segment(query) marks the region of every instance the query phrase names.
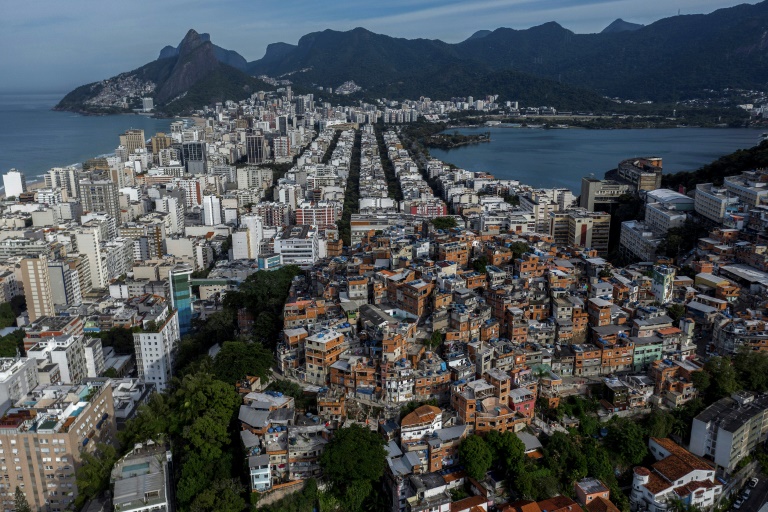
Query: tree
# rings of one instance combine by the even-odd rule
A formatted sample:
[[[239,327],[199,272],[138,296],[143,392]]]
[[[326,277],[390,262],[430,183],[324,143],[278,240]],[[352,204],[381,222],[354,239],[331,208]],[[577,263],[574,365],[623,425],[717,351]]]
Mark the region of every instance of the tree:
[[[698,392],[700,396],[704,396],[708,389],[710,385],[710,380],[709,373],[703,370],[701,371],[696,371],[691,374],[691,379],[692,383]]]
[[[489,263],[487,256],[483,255],[477,258],[472,262],[472,266],[475,271],[481,273],[486,273],[486,268]]]
[[[646,420],[645,427],[649,436],[649,437],[664,438],[668,437],[673,431],[677,421],[671,413],[660,409],[654,409]]]
[[[737,353],[733,360],[733,365],[741,386],[748,390],[761,393],[768,390],[768,354],[764,352],[750,350],[746,347],[742,347]]]
[[[78,490],[78,494],[75,502],[77,508],[81,507],[86,501],[93,498],[108,488],[111,470],[118,458],[115,448],[111,445],[99,443],[93,453],[85,452],[81,453],[82,464],[76,472],[76,481]]]
[[[476,480],[480,481],[484,480],[486,474],[493,462],[493,454],[487,443],[480,437],[476,435],[471,435],[463,440],[459,448],[459,457],[468,475]]]
[[[645,433],[639,424],[626,418],[614,420],[608,427],[608,434],[606,437],[606,446],[613,452],[617,454],[621,462],[628,466],[637,465],[644,459],[647,454],[647,449],[645,441]]]
[[[710,385],[707,390],[706,403],[712,403],[722,398],[730,395],[739,389],[739,386],[734,368],[730,361],[723,357],[717,356],[709,359],[704,366],[704,370],[709,374],[710,380]]]
[[[515,242],[511,244],[510,248],[513,254],[513,258],[516,259],[520,258],[524,254],[531,251],[531,249],[528,243],[524,242]]]
[[[373,483],[378,481],[383,475],[386,464],[386,453],[383,440],[374,432],[360,425],[354,424],[348,428],[343,428],[336,431],[332,439],[326,446],[320,458],[320,462],[325,478],[330,482],[334,494],[345,503],[345,510],[355,511],[361,509],[362,505],[373,490]]]
[[[431,349],[435,349],[440,346],[443,342],[443,334],[438,330],[433,330],[432,334],[425,344]]]
[[[491,430],[486,436],[484,440],[492,452],[493,466],[507,474],[515,473],[520,463],[524,462],[525,450],[525,446],[516,434],[510,431],[500,433],[495,430]]]
[[[446,230],[454,228],[457,226],[456,219],[453,217],[447,216],[442,217],[437,217],[431,221],[435,229],[442,230]]]
[[[236,479],[224,479],[216,481],[209,487],[195,497],[190,507],[190,512],[241,512],[246,506],[245,500],[241,496],[243,489],[241,484]]]
[[[673,321],[676,325],[680,319],[684,317],[686,313],[686,309],[684,305],[680,304],[671,304],[667,309],[667,314]]]
[[[15,512],[33,512],[26,498],[26,496],[19,486],[16,486],[15,492],[14,503]]]
[[[238,341],[225,341],[219,353],[214,357],[213,371],[217,379],[233,384],[247,375],[257,376],[264,381],[268,379],[271,373],[271,369],[274,364],[274,359],[271,351],[267,350],[261,343],[256,342],[250,343]]]
[[[11,305],[9,302],[5,302],[0,305],[0,329],[12,326],[16,324],[16,315],[13,310]]]

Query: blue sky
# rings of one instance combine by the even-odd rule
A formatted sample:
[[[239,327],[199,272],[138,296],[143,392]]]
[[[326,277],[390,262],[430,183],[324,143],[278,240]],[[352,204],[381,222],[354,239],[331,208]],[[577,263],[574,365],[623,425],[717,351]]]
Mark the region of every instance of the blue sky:
[[[32,0],[13,2],[6,0],[0,23],[0,91],[28,92],[39,91],[65,92],[78,85],[102,79],[136,68],[156,58],[163,45],[177,45],[189,28],[210,33],[213,43],[237,51],[250,61],[262,57],[267,44],[280,41],[295,44],[303,34],[326,29],[346,30],[361,26],[373,31],[399,37],[440,39],[452,43],[464,40],[477,30],[504,27],[523,29],[553,20],[576,33],[598,32],[616,18],[646,24],[671,15],[704,13],[745,2],[729,0],[445,0],[334,0],[328,2],[313,0],[162,0],[158,1]]]

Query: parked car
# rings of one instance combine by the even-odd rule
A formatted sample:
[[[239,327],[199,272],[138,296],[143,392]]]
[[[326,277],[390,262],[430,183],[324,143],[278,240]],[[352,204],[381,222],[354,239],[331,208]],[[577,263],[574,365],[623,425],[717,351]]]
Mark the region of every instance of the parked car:
[[[750,496],[751,490],[750,488],[745,488],[742,495],[745,499],[748,498]]]
[[[757,485],[759,481],[758,478],[754,477],[750,479],[749,483],[749,487],[751,488],[755,488]]]
[[[733,507],[733,509],[738,510],[739,510],[744,502],[745,501],[741,498],[739,498],[734,502]]]

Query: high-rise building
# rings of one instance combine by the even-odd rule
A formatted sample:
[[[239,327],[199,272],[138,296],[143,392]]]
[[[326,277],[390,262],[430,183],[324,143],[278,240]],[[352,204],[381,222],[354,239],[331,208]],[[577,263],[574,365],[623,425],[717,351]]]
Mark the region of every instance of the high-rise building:
[[[119,197],[119,193],[117,184],[110,180],[102,179],[81,179],[78,185],[78,196],[81,200],[82,206],[84,212],[104,212],[116,219],[120,219]]]
[[[130,129],[119,136],[121,146],[125,147],[126,151],[129,156],[135,153],[136,149],[145,149],[146,145],[144,133],[143,129]]]
[[[202,203],[202,187],[199,179],[182,179],[177,181],[179,188],[185,192],[185,203],[187,208],[191,208],[195,206],[200,206]]]
[[[190,266],[184,265],[180,265],[169,271],[169,277],[172,307],[178,311],[178,321],[180,333],[182,336],[186,334],[191,330],[192,324],[192,296],[190,284],[190,280],[193,270]]]
[[[70,384],[80,384],[88,375],[85,346],[86,346],[86,338],[81,334],[68,334],[64,335],[44,338],[27,350],[28,357],[58,365],[62,383]]]
[[[568,234],[568,244],[572,247],[587,249],[593,249],[603,256],[607,255],[610,229],[610,214],[599,212],[590,212],[583,209],[573,209],[568,212],[569,219]]]
[[[64,200],[75,198],[78,196],[78,182],[77,169],[73,167],[55,167],[50,169],[48,173],[43,177],[47,188],[61,188]]]
[[[49,261],[48,266],[49,279],[52,298],[54,305],[70,306],[74,305],[78,305],[82,303],[82,296],[79,277],[76,264],[74,266],[71,262],[63,261]]]
[[[205,142],[194,141],[190,142],[184,142],[182,145],[182,156],[183,164],[185,165],[187,173],[192,174],[205,174],[206,170],[206,146]]]
[[[37,368],[37,359],[26,357],[18,358],[0,358],[0,410],[5,411],[12,405],[18,401],[39,385],[39,376]]]
[[[736,470],[738,463],[753,452],[758,446],[763,445],[768,437],[768,395],[756,396],[749,392],[742,391],[721,399],[711,405],[693,419],[691,430],[690,451],[697,456],[710,458],[718,467],[728,474]]]
[[[26,178],[21,172],[15,169],[11,169],[9,172],[3,175],[3,184],[6,197],[14,197],[18,198],[20,194],[26,192]]]
[[[145,315],[141,332],[133,334],[139,377],[145,381],[154,384],[159,392],[164,391],[170,382],[178,342],[180,338],[180,331],[177,311],[173,310],[166,304],[156,306]]]
[[[49,385],[35,390],[35,395],[29,394],[17,402],[21,407],[9,409],[1,419],[3,427],[0,431],[0,444],[3,448],[7,462],[3,471],[8,477],[3,483],[2,508],[8,510],[15,509],[13,495],[15,487],[22,490],[32,510],[63,511],[72,509],[78,493],[76,473],[81,466],[83,452],[93,452],[99,443],[114,443],[116,433],[114,404],[110,379],[95,379],[78,386]]]
[[[249,256],[252,260],[258,258],[263,237],[263,222],[260,216],[252,214],[250,215],[243,215],[241,218],[241,225],[247,228],[249,243]]]
[[[78,252],[84,256],[87,260],[90,274],[90,280],[87,289],[102,289],[106,287],[108,281],[105,261],[101,257],[101,237],[100,230],[94,226],[90,228],[84,228],[74,234]]]
[[[48,270],[48,258],[44,255],[37,256],[39,257],[22,259],[20,264],[25,297],[30,321],[33,322],[38,318],[44,316],[53,316],[55,311]]]
[[[268,157],[269,149],[264,135],[260,134],[252,134],[246,136],[246,144],[247,162],[250,164],[262,164]]]
[[[211,195],[207,195],[203,197],[203,221],[204,225],[211,226],[221,224],[222,221],[221,216],[221,205],[220,200],[217,196]]]

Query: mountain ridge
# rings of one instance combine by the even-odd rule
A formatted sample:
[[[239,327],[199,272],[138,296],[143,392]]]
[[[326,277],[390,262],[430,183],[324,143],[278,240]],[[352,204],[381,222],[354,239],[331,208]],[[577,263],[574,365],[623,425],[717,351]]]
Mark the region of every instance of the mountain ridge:
[[[403,99],[405,93],[442,99],[469,94],[479,95],[487,83],[496,83],[496,77],[505,72],[515,83],[494,92],[509,100],[518,99],[519,84],[535,82],[545,89],[572,97],[566,87],[577,87],[582,93],[641,101],[670,102],[697,97],[707,90],[734,87],[760,89],[768,83],[768,0],[754,5],[744,4],[704,14],[673,16],[642,26],[618,19],[598,34],[577,34],[552,21],[525,29],[501,28],[479,31],[460,43],[448,43],[435,39],[405,39],[375,33],[361,27],[346,31],[326,30],[304,34],[295,45],[282,42],[268,45],[262,58],[247,63],[239,53],[214,46],[208,34],[189,31],[178,47],[165,46],[157,60],[129,73],[76,89],[79,93],[60,104],[63,109],[78,97],[85,102],[108,91],[113,79],[144,81],[162,106],[225,64],[253,76],[289,77],[294,84],[306,87],[335,87],[351,79],[362,88],[364,96]],[[245,77],[227,72],[226,76],[248,84]],[[445,76],[457,82],[453,92]],[[599,104],[593,96],[586,103]]]

